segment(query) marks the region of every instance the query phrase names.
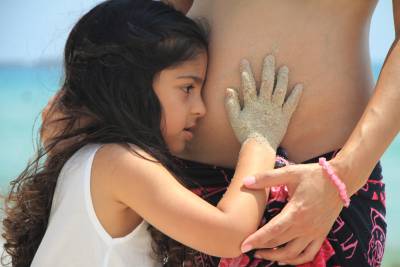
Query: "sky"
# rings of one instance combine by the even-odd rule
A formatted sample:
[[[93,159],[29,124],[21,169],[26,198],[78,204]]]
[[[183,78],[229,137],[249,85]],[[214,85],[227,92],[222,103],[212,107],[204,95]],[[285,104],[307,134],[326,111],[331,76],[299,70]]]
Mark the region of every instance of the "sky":
[[[101,0],[0,0],[0,63],[11,62],[16,62],[30,64],[43,60],[49,60],[61,57],[64,45],[68,34],[71,28],[79,17]],[[391,0],[380,0],[373,16],[370,34],[370,45],[371,57],[373,62],[382,62],[394,38],[394,31]]]

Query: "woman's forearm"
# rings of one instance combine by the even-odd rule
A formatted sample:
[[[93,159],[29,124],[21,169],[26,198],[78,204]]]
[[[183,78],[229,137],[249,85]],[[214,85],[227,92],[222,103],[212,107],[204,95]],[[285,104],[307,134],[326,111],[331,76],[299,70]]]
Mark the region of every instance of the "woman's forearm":
[[[363,115],[343,148],[332,162],[343,180],[346,183],[349,194],[353,194],[364,185],[368,176],[384,152],[396,136],[400,129],[400,43],[396,40],[387,58],[377,83],[375,91],[364,112]]]

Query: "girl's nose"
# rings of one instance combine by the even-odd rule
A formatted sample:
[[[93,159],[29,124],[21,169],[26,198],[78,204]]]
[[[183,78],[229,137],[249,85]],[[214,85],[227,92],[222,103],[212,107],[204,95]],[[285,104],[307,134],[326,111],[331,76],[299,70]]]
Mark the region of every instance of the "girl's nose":
[[[201,98],[197,101],[196,101],[195,105],[193,107],[192,112],[198,117],[203,117],[206,113],[206,108],[203,100]]]

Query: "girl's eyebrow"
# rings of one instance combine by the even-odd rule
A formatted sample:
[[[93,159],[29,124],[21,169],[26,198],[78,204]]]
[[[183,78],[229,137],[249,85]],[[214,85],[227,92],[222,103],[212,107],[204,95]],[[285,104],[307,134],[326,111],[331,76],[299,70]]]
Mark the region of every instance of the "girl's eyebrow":
[[[202,78],[194,75],[180,75],[182,76],[178,76],[177,79],[192,79],[196,82],[201,84],[205,81]]]

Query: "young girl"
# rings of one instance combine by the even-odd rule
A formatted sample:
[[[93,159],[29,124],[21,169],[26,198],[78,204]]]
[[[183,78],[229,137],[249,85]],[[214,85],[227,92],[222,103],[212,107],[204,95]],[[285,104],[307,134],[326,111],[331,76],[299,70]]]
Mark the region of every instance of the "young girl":
[[[159,266],[169,258],[156,252],[167,251],[159,241],[160,231],[183,244],[208,254],[223,257],[234,257],[241,254],[240,244],[248,235],[256,230],[264,210],[266,198],[265,190],[248,190],[242,187],[242,179],[246,176],[274,166],[276,149],[283,137],[302,90],[300,86],[294,89],[286,101],[287,69],[281,69],[274,88],[275,72],[273,58],[267,56],[264,65],[261,89],[257,92],[248,61],[242,61],[242,85],[240,93],[245,98],[241,107],[237,90],[227,89],[226,106],[233,129],[242,146],[237,167],[227,192],[215,208],[185,187],[190,181],[181,176],[173,156],[183,150],[187,141],[193,138],[192,130],[196,123],[206,112],[201,96],[201,89],[205,78],[207,61],[207,45],[204,31],[184,15],[160,2],[145,0],[111,0],[98,5],[80,19],[68,37],[65,49],[65,80],[56,102],[57,108],[65,115],[61,120],[65,126],[38,152],[38,156],[12,184],[12,189],[7,202],[6,217],[3,222],[5,230],[5,248],[15,267],[80,266]]]

